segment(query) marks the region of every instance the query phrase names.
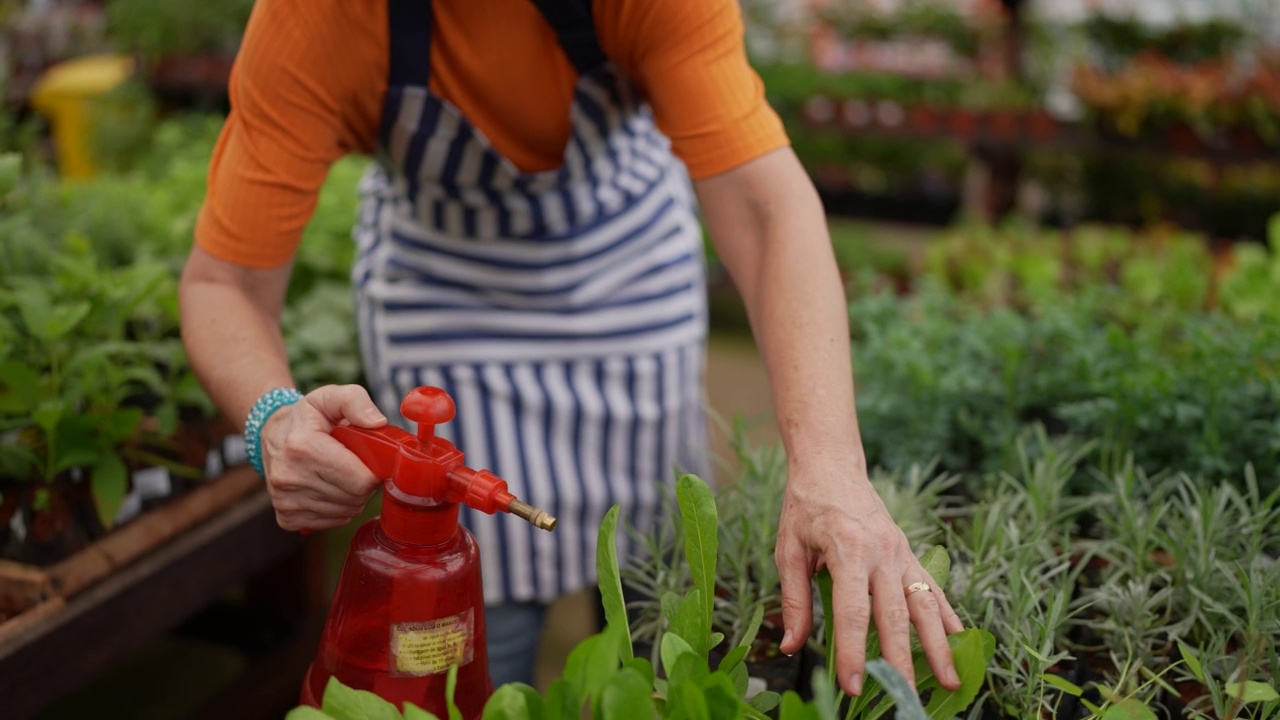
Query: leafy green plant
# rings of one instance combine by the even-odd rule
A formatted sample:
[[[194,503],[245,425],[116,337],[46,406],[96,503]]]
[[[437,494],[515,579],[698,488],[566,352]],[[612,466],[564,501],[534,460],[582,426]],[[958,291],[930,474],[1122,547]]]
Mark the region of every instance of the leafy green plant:
[[[151,60],[173,55],[219,50],[236,41],[242,34],[252,8],[252,0],[226,0],[197,4],[175,4],[158,0],[111,0],[106,5],[108,29],[112,37],[124,50],[139,53]]]
[[[832,717],[839,699],[826,673],[815,674],[816,696],[807,703],[791,690],[783,695],[767,691],[748,696],[748,677],[744,661],[764,615],[758,606],[739,640],[728,644],[719,662],[713,662],[711,652],[727,641],[725,635],[712,629],[718,550],[718,516],[714,494],[701,479],[688,474],[678,479],[676,490],[683,541],[680,546],[694,585],[686,593],[664,596],[664,626],[657,644],[660,650],[658,665],[634,654],[617,555],[618,506],[606,513],[598,533],[597,572],[607,627],[572,649],[563,674],[542,694],[520,683],[499,686],[486,704],[482,717],[493,720],[577,720],[582,717],[649,720],[653,718],[727,720],[745,717],[763,720],[774,709],[782,720]],[[897,702],[901,719],[947,718],[966,705],[965,694],[980,684],[985,668],[981,634],[974,630],[952,637],[964,686],[958,694],[935,691],[926,715],[917,694],[893,668],[873,656],[868,664],[869,684],[886,692],[877,698],[876,715],[853,715],[849,717],[879,717]],[[424,718],[431,716],[407,704],[402,712],[369,693],[345,688],[334,678],[326,690],[322,708],[295,708],[288,720],[367,717]],[[945,553],[937,549],[925,560],[938,577],[945,577]],[[925,666],[916,670],[923,688],[935,683]]]
[[[918,640],[913,638],[912,647],[917,690],[909,695],[918,700],[918,693],[930,693],[930,699],[921,716],[945,720],[966,709],[979,693],[995,650],[994,636],[981,629],[971,628],[948,636],[961,687],[954,691],[942,688],[934,676]],[[843,706],[846,720],[861,718],[871,720],[882,717],[903,698],[901,691],[894,692],[884,682],[883,675],[874,673],[864,683],[862,695],[847,698],[841,690],[827,700],[833,712]],[[946,587],[950,570],[950,561],[943,547],[935,546],[922,557],[921,564],[940,587]],[[836,657],[837,646],[833,623],[824,622],[822,637],[826,653],[827,680],[829,687],[835,687]],[[830,574],[823,570],[818,577],[818,585],[825,618],[833,618],[833,586]],[[880,656],[878,630],[873,626],[868,629],[867,646],[867,659],[874,663]]]
[[[16,439],[0,445],[0,476],[8,480],[35,480],[49,484],[71,470],[87,469],[104,527],[110,527],[128,486],[126,462],[130,459],[158,462],[178,474],[200,474],[142,449],[149,436],[167,437],[175,431],[184,407],[198,406],[203,396],[186,366],[176,334],[176,308],[165,301],[173,296],[175,279],[163,264],[141,263],[112,272],[99,266],[85,241],[70,241],[75,252],[51,257],[52,276],[9,275],[0,284],[0,334],[5,340],[0,351],[0,431]],[[152,431],[143,421],[148,414],[155,421]]]
[[[1264,492],[1276,487],[1276,468],[1280,466],[1280,375],[1280,324],[1247,322],[1218,314],[1146,310],[1138,323],[1122,292],[1113,287],[1092,287],[1021,311],[1001,306],[986,308],[957,300],[955,294],[926,285],[908,299],[877,291],[857,298],[850,306],[852,340],[859,391],[858,402],[864,445],[871,465],[900,468],[935,457],[944,472],[993,471],[1016,466],[1012,439],[1029,423],[1040,422],[1051,435],[1093,439],[1099,466],[1109,473],[1122,466],[1128,453],[1149,473],[1172,467],[1191,474],[1242,478],[1245,465],[1252,463]]]
[[[1242,243],[1234,247],[1232,253],[1233,265],[1223,277],[1220,292],[1220,302],[1227,312],[1247,320],[1275,322],[1280,319],[1280,270],[1280,213],[1275,213],[1269,222],[1268,233],[1269,253],[1266,247]]]

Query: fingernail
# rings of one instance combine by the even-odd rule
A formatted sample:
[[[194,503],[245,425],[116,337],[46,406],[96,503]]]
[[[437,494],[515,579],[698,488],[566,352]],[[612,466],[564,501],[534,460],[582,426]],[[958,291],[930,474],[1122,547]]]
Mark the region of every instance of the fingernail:
[[[947,673],[947,680],[950,684],[955,685],[960,685],[960,680],[956,671],[954,668],[948,668]]]
[[[863,681],[861,673],[854,673],[850,680],[850,685],[853,695],[860,696],[863,688]]]
[[[789,646],[792,638],[792,632],[789,630],[785,630],[783,638],[780,644],[780,649]],[[785,650],[782,652],[789,657],[794,655],[794,652],[788,652]]]

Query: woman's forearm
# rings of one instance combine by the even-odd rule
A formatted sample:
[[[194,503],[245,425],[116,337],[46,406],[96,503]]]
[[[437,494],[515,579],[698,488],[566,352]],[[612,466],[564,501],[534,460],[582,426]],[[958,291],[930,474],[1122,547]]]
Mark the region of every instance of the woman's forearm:
[[[700,190],[709,228],[743,299],[768,372],[779,429],[793,463],[821,463],[829,467],[862,463],[862,453],[855,412],[846,298],[831,248],[825,217],[819,198],[794,156],[788,149],[757,160],[757,167],[743,166],[744,176],[708,191]]]
[[[183,342],[194,372],[219,409],[230,420],[242,426],[254,403],[270,388],[293,385],[285,348],[279,325],[284,288],[288,284],[289,269],[257,270],[240,268],[218,260],[196,248],[187,262],[179,288],[179,296]]]

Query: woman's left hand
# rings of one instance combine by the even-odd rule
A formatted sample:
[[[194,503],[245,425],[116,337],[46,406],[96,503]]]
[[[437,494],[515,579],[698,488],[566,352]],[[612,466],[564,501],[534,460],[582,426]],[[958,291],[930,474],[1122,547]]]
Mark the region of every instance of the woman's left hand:
[[[879,635],[882,657],[915,685],[909,630],[913,624],[933,672],[944,688],[953,690],[960,687],[946,635],[963,630],[963,624],[941,590],[915,557],[903,532],[893,520],[861,467],[799,468],[791,464],[775,554],[781,581],[785,636],[780,650],[790,655],[800,650],[812,629],[812,575],[825,567],[832,577],[838,678],[846,693],[861,695],[866,661],[866,637],[873,617]],[[909,585],[926,582],[931,590],[908,592]]]

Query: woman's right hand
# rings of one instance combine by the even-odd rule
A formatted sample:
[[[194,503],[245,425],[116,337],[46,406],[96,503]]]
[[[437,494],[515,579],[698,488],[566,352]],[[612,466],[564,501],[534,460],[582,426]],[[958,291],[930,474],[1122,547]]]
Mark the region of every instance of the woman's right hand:
[[[368,499],[381,483],[359,458],[330,434],[334,427],[344,424],[362,428],[378,428],[388,423],[364,388],[358,385],[328,385],[310,392],[303,399],[272,414],[261,431],[262,455],[268,488],[279,526],[288,531],[329,529],[344,526],[362,511]]]

